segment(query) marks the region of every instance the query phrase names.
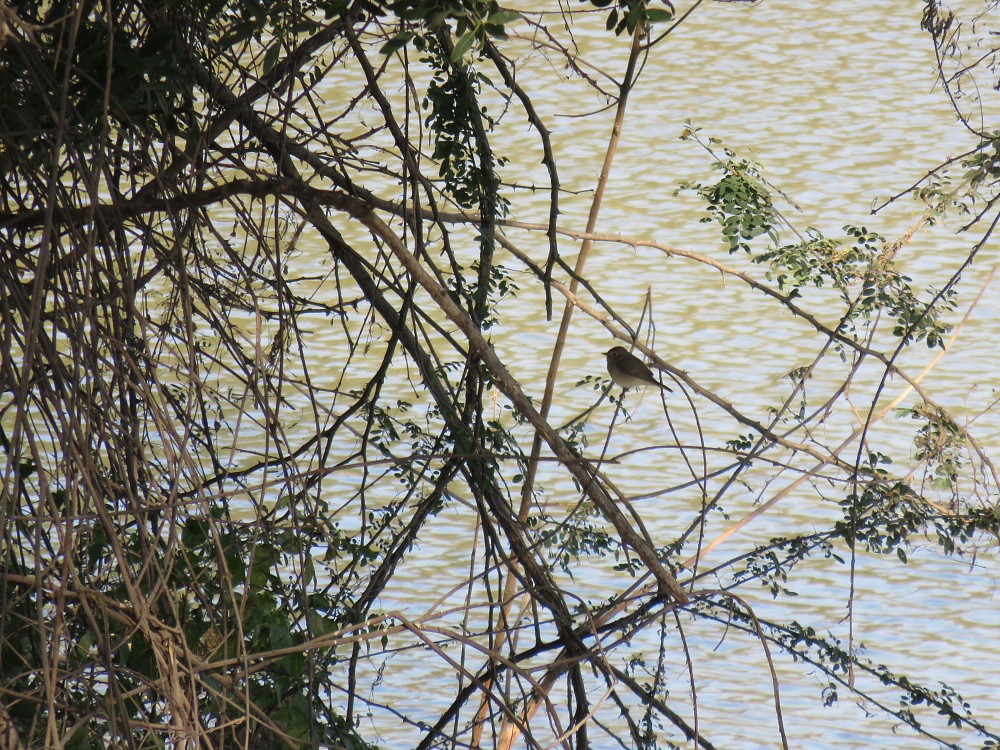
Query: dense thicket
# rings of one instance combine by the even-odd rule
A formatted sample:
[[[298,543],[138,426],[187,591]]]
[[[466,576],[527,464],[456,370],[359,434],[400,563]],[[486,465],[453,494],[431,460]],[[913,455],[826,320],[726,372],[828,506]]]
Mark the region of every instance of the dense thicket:
[[[668,694],[663,674],[685,663],[684,629],[710,620],[797,657],[824,676],[827,701],[852,694],[855,673],[873,674],[893,698],[853,693],[872,710],[890,713],[930,743],[949,725],[989,746],[999,735],[952,690],[917,684],[808,626],[758,617],[738,594],[763,583],[777,598],[792,594],[794,565],[813,555],[852,565],[856,552],[905,556],[916,541],[951,554],[996,543],[998,481],[986,450],[897,363],[906,346],[941,346],[951,330],[959,272],[945,290],[924,290],[896,270],[893,243],[864,227],[834,239],[786,228],[759,165],[706,140],[718,180],[695,186],[728,249],[760,265],[756,276],[706,252],[671,251],[760,291],[759,302],[824,334],[828,344],[796,373],[765,423],[658,357],[602,297],[585,268],[605,182],[596,185],[589,227],[560,226],[560,155],[509,50],[515,44],[594,84],[595,102],[616,108],[602,180],[612,173],[616,139],[642,64],[698,6],[604,0],[516,12],[482,0],[274,2],[250,0],[115,2],[13,2],[0,8],[0,436],[3,475],[0,520],[0,747],[361,747],[379,742],[358,717],[381,710],[379,658],[418,644],[455,675],[451,682],[410,676],[394,690],[425,692],[437,718],[400,717],[420,728],[421,746],[602,745],[658,746],[685,738],[712,748],[713,727],[694,722],[691,695]],[[669,453],[686,481],[661,493],[696,493],[698,508],[669,539],[652,539],[641,513],[621,494],[587,419],[622,402],[608,381],[594,381],[592,408],[566,425],[549,419],[572,315],[592,315],[626,343],[635,336],[704,422],[724,418],[731,438]],[[886,410],[878,396],[836,448],[810,431],[842,404],[842,390],[808,406],[802,391],[815,366],[838,357],[845,385],[866,362],[912,385],[920,398],[905,414],[916,446],[907,465],[894,464],[865,435]],[[797,487],[824,500],[832,521],[752,548],[736,548],[710,572],[699,567],[706,522],[721,522],[730,496],[752,485],[763,513]],[[973,263],[996,219],[996,136],[966,118],[980,145],[916,186],[933,217],[966,210],[971,228],[983,227],[964,265]],[[517,292],[512,268],[544,292],[534,316],[561,321],[545,390],[527,392],[490,344],[506,298]],[[429,539],[459,535],[466,558],[450,597],[421,612],[383,611],[381,597]],[[930,2],[924,20],[958,111],[964,113],[961,82],[989,76],[992,57],[961,58],[961,23]],[[607,82],[580,65],[572,30],[597,16],[629,51],[626,65]],[[509,155],[494,130],[501,116],[527,124],[542,162],[546,185],[504,171]],[[608,559],[618,564],[621,588],[594,602],[585,573]],[[524,223],[513,184],[545,197],[547,222]],[[804,289],[832,289],[821,315],[803,300]],[[629,644],[641,636],[658,641],[659,655],[641,657]]]

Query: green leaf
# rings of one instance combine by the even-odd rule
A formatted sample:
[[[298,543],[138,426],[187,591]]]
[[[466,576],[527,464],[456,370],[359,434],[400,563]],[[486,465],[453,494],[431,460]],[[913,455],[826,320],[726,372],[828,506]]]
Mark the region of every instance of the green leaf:
[[[673,10],[665,9],[647,9],[646,13],[649,24],[665,22],[673,20],[674,16]]]
[[[459,38],[451,55],[451,62],[459,62],[469,50],[475,42],[475,33],[470,30],[462,34]]]
[[[520,18],[519,14],[513,11],[506,10],[502,10],[491,14],[487,19],[485,23],[492,24],[504,25]]]
[[[502,25],[487,23],[483,27],[486,34],[495,39],[504,40],[508,38],[505,27]]]
[[[262,66],[262,72],[265,74],[269,73],[276,65],[281,49],[281,43],[279,39],[269,48],[265,55]]]
[[[303,566],[303,583],[307,586],[313,582],[315,578],[315,565],[311,555],[307,557]]]
[[[190,518],[185,523],[182,532],[182,544],[186,550],[191,551],[200,549],[205,543],[208,537],[208,529],[206,524],[203,520],[196,518]]]
[[[269,644],[270,648],[275,649],[287,648],[293,645],[294,639],[286,622],[273,622],[269,628]]]
[[[416,35],[412,32],[400,32],[385,43],[379,50],[382,55],[391,55],[408,44]]]

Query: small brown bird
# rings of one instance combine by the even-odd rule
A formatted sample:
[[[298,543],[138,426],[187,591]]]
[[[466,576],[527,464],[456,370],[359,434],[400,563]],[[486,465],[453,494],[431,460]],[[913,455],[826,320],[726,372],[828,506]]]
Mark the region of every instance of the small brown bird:
[[[607,368],[612,381],[625,389],[647,385],[655,385],[672,393],[671,389],[657,380],[647,365],[623,347],[617,346],[604,353],[607,357]]]

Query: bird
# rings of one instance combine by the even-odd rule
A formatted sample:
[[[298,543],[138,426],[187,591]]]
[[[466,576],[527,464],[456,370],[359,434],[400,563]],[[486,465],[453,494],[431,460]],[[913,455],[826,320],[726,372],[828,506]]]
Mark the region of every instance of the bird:
[[[650,369],[646,364],[623,347],[616,346],[606,352],[608,372],[613,382],[625,389],[647,385],[654,385],[672,393],[670,388],[657,380]]]

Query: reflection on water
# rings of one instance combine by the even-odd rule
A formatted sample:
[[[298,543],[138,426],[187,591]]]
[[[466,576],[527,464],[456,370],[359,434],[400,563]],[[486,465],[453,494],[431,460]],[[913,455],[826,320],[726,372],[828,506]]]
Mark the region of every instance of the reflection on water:
[[[783,208],[798,230],[814,227],[836,237],[844,224],[866,225],[890,237],[901,235],[917,218],[922,207],[906,198],[872,218],[871,204],[903,190],[938,162],[970,146],[935,82],[931,41],[919,31],[919,6],[904,9],[852,0],[831,5],[768,1],[756,6],[709,2],[649,57],[631,104],[598,230],[657,240],[747,268],[742,259],[725,257],[713,226],[698,223],[704,213],[690,193],[673,195],[679,181],[710,177],[707,155],[694,144],[677,140],[688,118],[737,149],[754,148],[770,179],[802,209]],[[598,245],[585,273],[616,309],[637,322],[647,288],[651,294],[659,353],[698,382],[741,404],[743,411],[762,421],[790,389],[784,375],[816,358],[825,339],[803,322],[762,314],[761,295],[713,270],[651,248]],[[935,687],[940,681],[963,689],[978,716],[1000,715],[1000,651],[978,648],[995,640],[998,562],[992,550],[969,565],[928,551],[911,555],[909,565],[859,557],[854,575],[853,640],[870,659]],[[718,747],[777,746],[778,740],[770,680],[759,642],[701,620],[684,628],[696,670],[701,725]],[[573,119],[564,116],[594,109],[589,93],[537,59],[522,65],[523,79],[553,131],[564,188],[562,225],[582,230],[608,136],[609,113]],[[809,668],[778,656],[777,664],[785,726],[792,747],[911,747],[909,730],[895,734],[890,723],[865,721],[850,700],[822,708],[823,683]],[[420,613],[467,575],[471,515],[458,506],[442,515],[381,601],[384,609]],[[995,303],[986,300],[927,382],[939,402],[976,415],[991,399],[988,386],[995,383],[993,354],[1000,329]],[[760,615],[796,620],[848,642],[847,604],[853,587],[848,569],[825,558],[802,563],[789,585],[801,596],[773,602],[766,590],[743,590]],[[689,479],[672,448],[631,455],[607,470],[629,493],[653,495],[636,503],[655,538],[671,538],[701,504],[698,491],[654,494]],[[525,275],[518,296],[504,304],[501,326],[492,333],[498,353],[528,392],[539,398],[557,323],[544,321],[541,293]],[[401,712],[433,721],[444,706],[434,704],[432,681],[454,679],[435,656],[411,650],[391,656],[385,669],[393,675],[373,697]],[[574,386],[585,375],[605,377],[603,355],[611,340],[599,324],[577,313],[552,419],[568,419],[594,401],[593,390]],[[807,488],[791,495],[705,560],[706,567],[769,537],[807,533],[836,510]],[[955,223],[920,235],[898,256],[918,285],[943,285],[972,243],[954,235]],[[618,417],[611,454],[674,443],[655,393],[628,395],[631,422]],[[499,125],[509,144],[507,176],[529,174],[545,183],[533,134],[511,115]],[[578,36],[583,54],[615,75],[626,46],[596,29]],[[411,745],[417,734],[386,714],[371,719],[389,745]],[[881,368],[861,370],[853,387],[853,403],[864,414],[881,377]],[[671,415],[682,441],[697,446],[695,423],[680,395],[670,397]],[[810,383],[810,399],[818,405],[844,374],[832,361]],[[1000,424],[993,413],[978,419],[974,430],[988,453],[1000,447]],[[610,565],[587,572],[595,600],[622,583]],[[542,474],[549,497],[575,503],[577,491],[561,474]],[[517,194],[513,219],[543,221],[543,200]],[[766,497],[731,492],[723,505],[737,519]],[[689,676],[679,656],[671,674],[671,693],[685,706]],[[824,427],[833,446],[842,438],[852,416],[838,412]],[[857,685],[877,702],[886,695],[872,677],[859,673]],[[916,350],[901,362],[915,374],[934,353]],[[706,441],[717,444],[737,436],[709,423]],[[886,422],[874,433],[882,443],[906,432]],[[986,268],[969,271],[966,304]],[[544,242],[537,236],[524,238],[530,253],[544,254]],[[897,438],[895,453],[905,460],[911,447]],[[708,539],[728,526],[716,515]],[[604,434],[594,428],[591,448],[599,451]],[[594,425],[607,425],[612,410],[603,409]],[[842,497],[844,488],[822,487],[830,498]],[[885,403],[903,386],[890,380]],[[407,683],[421,689],[396,694],[395,687]],[[562,252],[571,257],[575,246],[563,239]],[[789,480],[778,479],[766,492],[774,493]],[[663,473],[648,471],[660,461]]]

